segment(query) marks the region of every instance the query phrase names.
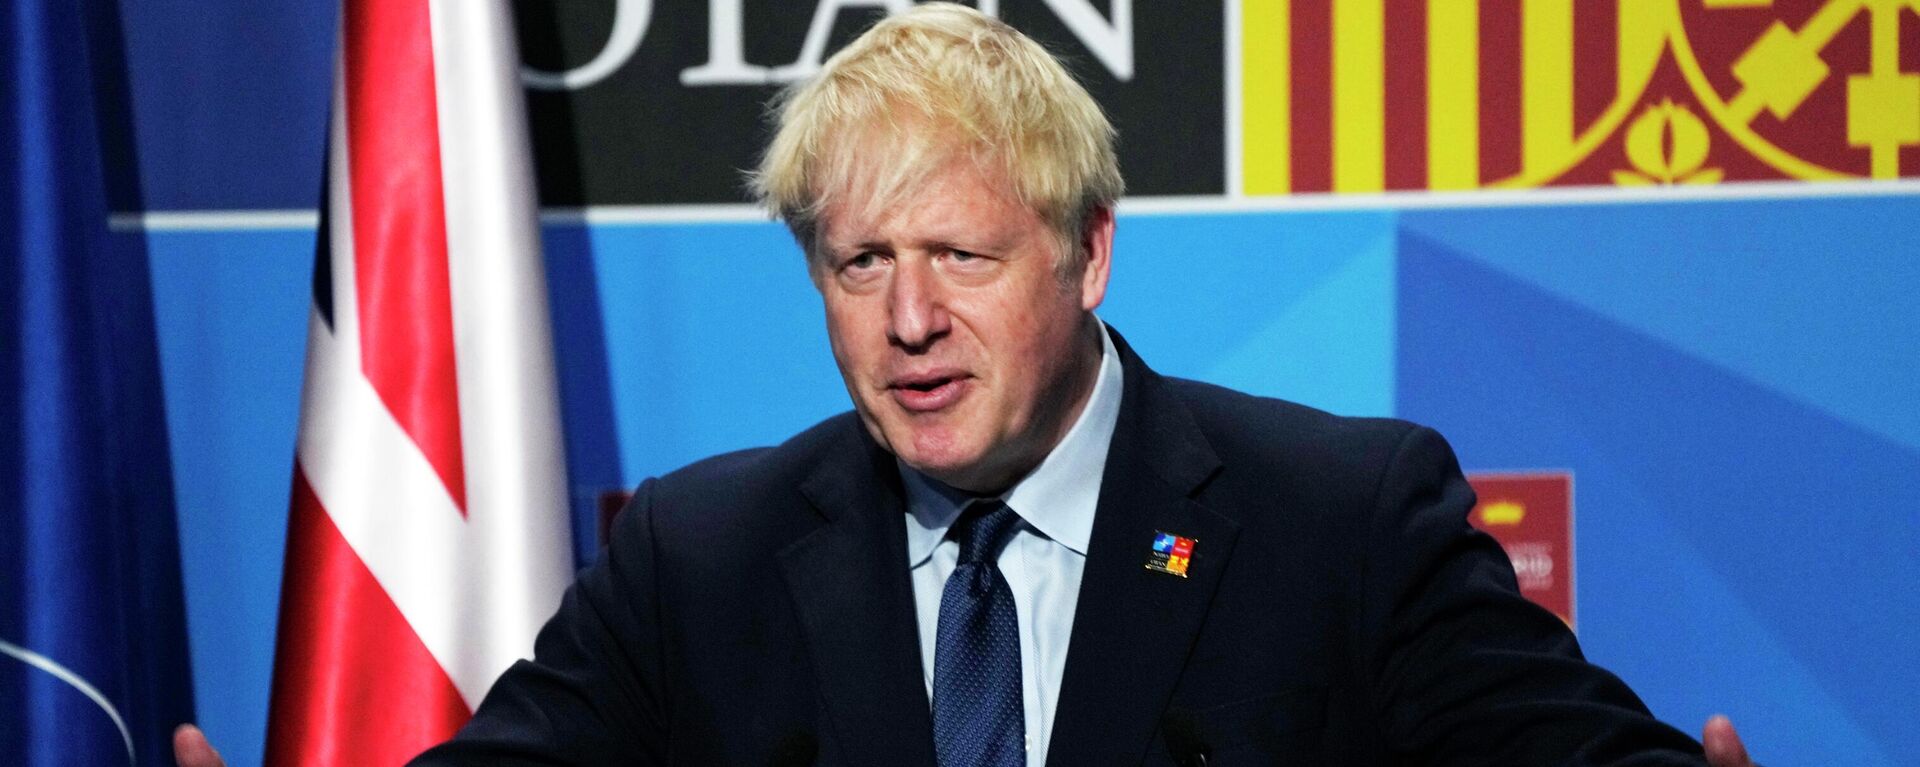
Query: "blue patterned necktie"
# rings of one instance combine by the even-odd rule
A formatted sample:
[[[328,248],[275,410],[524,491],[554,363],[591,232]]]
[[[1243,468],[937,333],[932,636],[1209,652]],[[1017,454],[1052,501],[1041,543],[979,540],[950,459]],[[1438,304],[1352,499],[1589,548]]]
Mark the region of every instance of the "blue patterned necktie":
[[[958,564],[945,583],[939,614],[932,701],[935,745],[940,767],[1022,767],[1026,764],[1022,672],[1018,623],[1013,596],[996,563],[999,551],[1020,523],[1020,516],[998,500],[977,500],[966,511],[949,531],[961,547]]]

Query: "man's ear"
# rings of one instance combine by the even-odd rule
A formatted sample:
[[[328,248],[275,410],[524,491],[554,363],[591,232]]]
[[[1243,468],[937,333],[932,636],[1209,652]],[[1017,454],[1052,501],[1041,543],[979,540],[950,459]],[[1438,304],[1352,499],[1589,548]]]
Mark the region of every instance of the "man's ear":
[[[1079,244],[1086,256],[1080,277],[1081,303],[1084,310],[1091,311],[1103,302],[1110,276],[1113,240],[1116,224],[1112,205],[1101,205],[1089,210],[1084,219],[1079,237]]]

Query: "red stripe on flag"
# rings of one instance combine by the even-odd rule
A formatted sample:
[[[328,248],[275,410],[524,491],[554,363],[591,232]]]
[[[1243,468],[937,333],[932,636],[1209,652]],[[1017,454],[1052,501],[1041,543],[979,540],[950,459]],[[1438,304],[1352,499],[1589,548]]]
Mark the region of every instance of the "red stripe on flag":
[[[1292,5],[1291,43],[1292,47],[1292,143],[1291,188],[1295,193],[1327,192],[1332,190],[1332,44],[1332,0],[1296,0]]]
[[[1513,176],[1521,171],[1523,125],[1521,104],[1522,82],[1521,18],[1522,8],[1520,0],[1485,0],[1480,7],[1481,47],[1480,55],[1481,179],[1489,182]]]
[[[352,765],[401,764],[452,735],[471,716],[462,697],[394,604],[333,523],[301,472],[296,468],[290,522],[265,763],[269,765]]]
[[[1428,187],[1427,168],[1427,4],[1415,2],[1391,7],[1385,17],[1384,85],[1386,133],[1388,137],[1383,146],[1385,188],[1389,190],[1416,190]]]
[[[429,11],[425,0],[352,0],[344,5],[346,94],[358,319],[363,371],[387,408],[429,461],[464,514],[466,506],[448,270],[448,255]]]
[[[1602,3],[1576,3],[1574,7],[1575,17],[1574,59],[1576,68],[1574,77],[1575,101],[1574,125],[1577,133],[1591,127],[1610,106],[1619,90],[1617,56],[1619,28],[1619,9]]]

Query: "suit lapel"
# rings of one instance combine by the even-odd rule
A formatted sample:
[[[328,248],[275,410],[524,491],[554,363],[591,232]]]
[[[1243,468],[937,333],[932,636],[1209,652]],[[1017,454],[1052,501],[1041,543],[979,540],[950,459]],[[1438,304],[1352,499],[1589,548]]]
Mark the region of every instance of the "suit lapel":
[[[779,553],[818,678],[823,703],[835,735],[834,740],[854,763],[874,765],[934,765],[930,710],[924,686],[912,590],[906,565],[904,509],[893,459],[862,434],[842,451],[861,458],[818,467],[800,488],[828,522]]]
[[[1183,403],[1113,334],[1126,370],[1122,409],[1109,452],[1076,611],[1048,757],[1051,765],[1138,764],[1150,745],[1234,545],[1239,525],[1193,500],[1191,495],[1220,465]],[[1146,568],[1155,532],[1163,532],[1196,540],[1186,579]]]

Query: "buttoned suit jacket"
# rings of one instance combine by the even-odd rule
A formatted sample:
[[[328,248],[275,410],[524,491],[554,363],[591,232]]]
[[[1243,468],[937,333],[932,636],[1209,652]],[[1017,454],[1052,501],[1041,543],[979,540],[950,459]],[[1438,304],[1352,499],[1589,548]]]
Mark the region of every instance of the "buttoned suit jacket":
[[[1153,373],[1115,333],[1124,372],[1123,399],[1104,474],[1056,708],[1048,765],[1418,764],[1497,765],[1702,764],[1696,742],[1655,720],[1621,680],[1585,660],[1566,625],[1519,595],[1510,565],[1495,542],[1466,524],[1474,497],[1446,443],[1433,431],[1397,420],[1349,418]],[[722,455],[645,482],[618,518],[607,550],[580,576],[538,638],[535,657],[506,671],[458,737],[421,757],[420,764],[935,765],[935,756],[905,544],[904,496],[894,458],[872,441],[855,415],[843,413],[775,447]],[[1196,540],[1186,578],[1145,567],[1157,531]]]

